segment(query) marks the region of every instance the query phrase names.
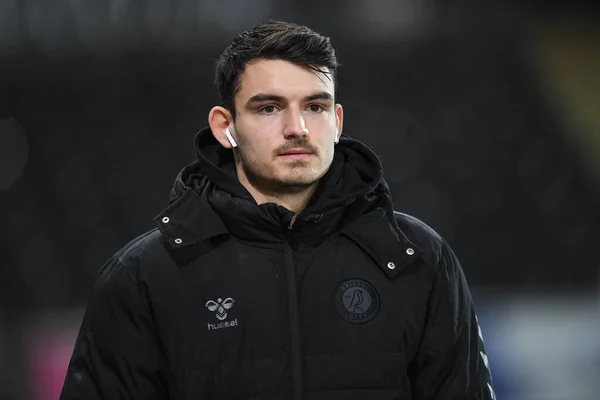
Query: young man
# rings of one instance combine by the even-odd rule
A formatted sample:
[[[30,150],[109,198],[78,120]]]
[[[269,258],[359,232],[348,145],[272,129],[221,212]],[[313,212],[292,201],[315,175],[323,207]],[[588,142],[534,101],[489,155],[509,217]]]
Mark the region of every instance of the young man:
[[[490,400],[494,397],[487,359],[471,296],[458,259],[440,236],[417,219],[394,211],[379,159],[365,145],[342,135],[343,107],[335,102],[336,57],[328,39],[302,26],[270,20],[236,37],[217,62],[216,81],[223,103],[209,112],[209,126],[196,136],[197,160],[182,170],[173,186],[170,205],[156,217],[157,228],[133,240],[106,263],[94,288],[68,370],[61,399],[292,399],[348,399]]]

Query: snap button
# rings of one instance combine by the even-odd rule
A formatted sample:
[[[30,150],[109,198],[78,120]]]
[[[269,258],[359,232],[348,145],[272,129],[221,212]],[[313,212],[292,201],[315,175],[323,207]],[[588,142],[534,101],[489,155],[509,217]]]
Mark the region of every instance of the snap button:
[[[395,269],[396,267],[394,263],[393,262],[389,262],[387,265],[387,267],[391,270]]]
[[[166,224],[167,223],[170,221],[170,218],[166,216],[162,218],[162,222]]]
[[[407,248],[406,251],[406,253],[410,256],[414,255],[415,253],[414,249],[412,248]]]
[[[177,238],[173,241],[177,244],[181,244],[182,243],[182,239],[178,238]]]

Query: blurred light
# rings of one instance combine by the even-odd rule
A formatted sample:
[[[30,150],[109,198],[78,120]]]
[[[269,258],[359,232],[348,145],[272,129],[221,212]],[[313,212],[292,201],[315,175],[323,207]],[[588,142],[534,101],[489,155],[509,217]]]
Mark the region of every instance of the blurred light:
[[[113,9],[115,2],[111,2],[109,6],[104,2],[90,2],[70,1],[70,11],[72,14],[72,22],[78,42],[83,44],[90,49],[113,43],[117,43],[124,38],[117,37],[115,30],[115,23],[110,18],[114,15],[110,13]]]
[[[600,185],[600,115],[598,111],[600,103],[600,29],[597,21],[561,15],[557,18],[553,17],[540,18],[534,25],[525,47],[528,62],[532,65],[541,90],[547,102],[557,113],[551,117],[564,126],[565,144],[578,152],[583,165],[589,169],[590,174],[596,178],[596,184]]]
[[[62,309],[30,316],[24,330],[23,340],[26,350],[27,378],[29,389],[29,400],[54,400],[59,397],[66,374],[68,365],[74,346],[78,331],[83,315],[83,309]]]
[[[23,175],[28,158],[29,149],[26,136],[22,128],[13,118],[0,120],[0,190],[5,190],[12,186]]]
[[[23,7],[25,7],[25,23],[29,34],[39,48],[50,51],[63,50],[69,47],[73,42],[74,37],[70,30],[72,19],[71,9],[66,2],[62,1],[55,2],[39,1],[27,1]],[[19,13],[14,17],[19,18]]]
[[[358,41],[363,38],[372,40],[403,39],[417,39],[431,32],[436,27],[434,8],[432,2],[419,0],[355,0],[347,7],[354,12],[353,20],[360,23],[364,28],[357,37]],[[346,25],[351,28],[355,34],[356,27],[355,23],[350,23]]]
[[[147,5],[146,14],[147,30],[154,40],[164,40],[165,36],[168,36],[168,32],[172,23],[173,15],[173,8],[170,2],[162,0],[148,0]]]
[[[494,340],[499,341],[493,345],[505,349],[504,359],[496,359],[505,368],[518,369],[522,379],[520,390],[523,399],[540,399],[551,400],[578,399],[585,400],[597,399],[596,383],[595,378],[599,373],[597,361],[600,355],[600,341],[597,334],[599,326],[596,305],[593,297],[555,294],[551,296],[527,295],[510,297],[507,308],[497,310],[502,316],[504,326],[499,328]]]
[[[0,2],[0,48],[4,49],[18,46],[22,38],[20,31],[20,20],[14,16],[18,15],[18,4],[17,0],[5,0]]]
[[[200,6],[201,24],[211,23],[223,29],[230,35],[234,35],[243,30],[248,29],[253,25],[269,17],[273,4],[272,0],[238,1],[240,0],[213,0],[207,1],[199,1]],[[225,14],[222,10],[226,10]]]

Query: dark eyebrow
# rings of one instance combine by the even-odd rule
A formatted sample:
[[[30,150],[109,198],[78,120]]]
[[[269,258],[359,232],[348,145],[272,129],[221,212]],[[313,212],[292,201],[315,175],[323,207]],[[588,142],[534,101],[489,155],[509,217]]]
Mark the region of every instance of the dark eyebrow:
[[[273,94],[265,93],[258,93],[250,98],[246,103],[246,107],[250,107],[255,104],[270,101],[281,103],[285,103],[288,101],[282,96]],[[334,101],[333,97],[330,93],[326,92],[319,92],[305,97],[302,101],[307,102],[317,100],[325,100],[333,102]]]
[[[308,96],[304,98],[304,101],[307,102],[317,100],[326,100],[332,102],[334,101],[333,97],[330,93],[326,92],[319,92]]]
[[[285,98],[282,96],[277,95],[273,94],[264,93],[260,93],[251,97],[246,103],[246,107],[249,107],[254,104],[269,101],[280,102],[284,102]]]

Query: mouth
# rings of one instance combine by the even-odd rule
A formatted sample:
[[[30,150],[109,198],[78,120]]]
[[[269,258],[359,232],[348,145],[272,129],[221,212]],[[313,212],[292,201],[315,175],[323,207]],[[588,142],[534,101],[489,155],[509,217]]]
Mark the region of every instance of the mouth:
[[[287,150],[278,156],[287,159],[298,159],[307,157],[312,155],[314,154],[310,151],[306,149],[302,149],[298,148],[300,149],[293,149]]]

